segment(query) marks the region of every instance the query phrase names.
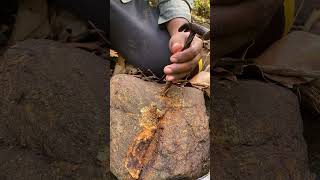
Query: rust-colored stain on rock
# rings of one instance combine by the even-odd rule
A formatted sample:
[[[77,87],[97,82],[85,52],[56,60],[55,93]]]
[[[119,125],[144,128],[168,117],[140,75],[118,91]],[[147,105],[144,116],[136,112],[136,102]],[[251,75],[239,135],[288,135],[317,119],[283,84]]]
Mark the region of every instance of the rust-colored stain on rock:
[[[152,82],[147,82],[135,77],[127,75],[117,75],[111,78],[110,90],[111,112],[110,131],[111,129],[110,160],[111,170],[118,179],[161,180],[179,177],[187,179],[195,179],[202,176],[208,172],[209,142],[209,136],[208,119],[206,115],[203,92],[196,89],[187,87],[183,88],[172,86],[165,97],[159,95],[164,85]]]
[[[142,131],[139,133],[137,135],[128,149],[127,156],[125,160],[125,166],[127,169],[132,178],[137,179],[139,179],[141,172],[144,167],[152,158],[148,152],[151,149],[150,146],[155,137],[155,135],[157,131],[160,120],[163,116],[164,112],[160,111],[155,104],[152,103],[151,105],[144,108],[141,111],[140,126],[143,127]]]

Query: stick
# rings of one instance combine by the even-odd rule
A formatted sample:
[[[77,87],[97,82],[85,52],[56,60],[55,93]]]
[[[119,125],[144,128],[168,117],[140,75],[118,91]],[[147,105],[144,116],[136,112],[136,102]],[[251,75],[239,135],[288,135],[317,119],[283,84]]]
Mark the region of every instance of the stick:
[[[283,76],[298,77],[315,78],[320,78],[320,71],[306,71],[299,69],[289,68],[276,66],[266,65],[255,65],[260,68],[262,72],[270,74]],[[248,66],[250,66],[249,64]]]

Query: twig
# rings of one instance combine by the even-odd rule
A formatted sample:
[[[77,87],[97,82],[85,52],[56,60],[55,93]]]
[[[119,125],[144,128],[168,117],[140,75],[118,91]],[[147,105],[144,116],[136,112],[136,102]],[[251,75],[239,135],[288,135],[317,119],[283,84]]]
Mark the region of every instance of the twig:
[[[102,34],[100,29],[98,29],[89,19],[88,23],[95,29],[97,34],[108,44],[110,45],[111,44],[110,41],[107,40],[103,34]]]
[[[254,65],[261,69],[262,72],[270,74],[283,76],[296,77],[317,78],[320,78],[320,71],[306,71],[299,69],[289,68],[276,66],[266,65]],[[249,66],[251,65],[246,65]]]
[[[167,81],[166,84],[165,88],[161,91],[160,95],[162,96],[166,96],[166,95],[173,83],[172,81]]]
[[[302,0],[300,4],[299,5],[294,18],[293,23],[296,22],[297,19],[300,14],[305,2],[305,0]]]
[[[254,59],[248,59],[244,60],[242,59],[226,58],[221,58],[223,59],[219,59],[216,63],[215,67],[220,67],[234,65],[245,65],[252,64],[254,61]]]

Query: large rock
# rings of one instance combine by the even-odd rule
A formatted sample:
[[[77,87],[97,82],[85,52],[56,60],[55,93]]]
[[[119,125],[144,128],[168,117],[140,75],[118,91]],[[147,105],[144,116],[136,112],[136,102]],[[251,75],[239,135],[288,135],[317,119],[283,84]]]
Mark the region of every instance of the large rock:
[[[236,179],[245,180],[251,180],[255,179],[264,180],[310,180],[314,178],[310,173],[308,165],[307,149],[305,141],[303,137],[303,128],[298,99],[291,91],[276,85],[253,81],[239,81],[238,83],[230,82],[225,82],[215,83],[213,96],[211,113],[212,119],[212,140],[211,163],[212,175],[215,180],[232,180]]]
[[[90,164],[76,164],[71,162],[65,161],[57,161],[50,159],[46,156],[34,151],[29,150],[24,148],[5,146],[0,146],[0,160],[1,166],[0,179],[5,180],[12,180],[10,179],[19,180],[68,180],[73,179],[86,180],[90,179],[95,180],[103,180],[101,179],[109,180],[109,179],[101,175],[101,168],[94,166]]]
[[[150,180],[173,179],[194,179],[200,177],[208,172],[209,166],[209,132],[208,119],[206,112],[203,92],[193,88],[180,88],[175,86],[170,89],[166,98],[159,95],[164,86],[156,83],[147,82],[129,75],[116,75],[111,80],[110,88],[111,104],[111,120],[110,124],[111,136],[111,148],[110,152],[111,166],[111,171],[120,179],[136,179],[138,178]]]
[[[69,176],[78,179],[101,179],[105,178],[108,161],[106,153],[107,153],[107,104],[104,99],[106,88],[106,63],[100,58],[82,50],[68,47],[60,43],[46,40],[28,40],[9,48],[0,64],[0,138],[6,144],[20,148],[24,148],[23,152],[27,151],[47,158],[43,163],[67,163],[79,166]],[[0,177],[11,177],[5,174],[4,166],[0,166]],[[15,162],[17,170],[21,166],[15,158],[7,161]],[[26,175],[21,178],[37,179],[42,176],[35,177]],[[78,177],[78,173],[87,175]],[[0,160],[5,155],[0,153]]]

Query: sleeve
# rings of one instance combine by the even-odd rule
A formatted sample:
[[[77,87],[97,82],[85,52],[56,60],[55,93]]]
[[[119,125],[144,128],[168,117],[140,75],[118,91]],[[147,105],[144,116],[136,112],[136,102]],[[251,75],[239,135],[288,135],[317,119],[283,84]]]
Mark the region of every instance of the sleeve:
[[[159,19],[158,20],[158,24],[162,24],[167,22],[174,18],[180,17],[183,18],[187,19],[189,22],[191,19],[191,10],[193,7],[194,1],[192,0],[159,0],[158,2],[158,6],[160,13]]]

